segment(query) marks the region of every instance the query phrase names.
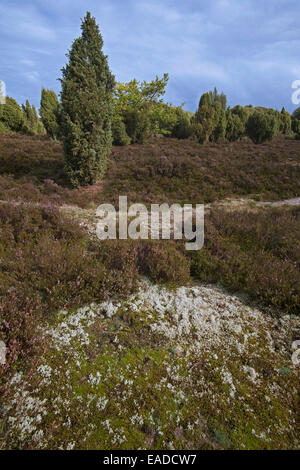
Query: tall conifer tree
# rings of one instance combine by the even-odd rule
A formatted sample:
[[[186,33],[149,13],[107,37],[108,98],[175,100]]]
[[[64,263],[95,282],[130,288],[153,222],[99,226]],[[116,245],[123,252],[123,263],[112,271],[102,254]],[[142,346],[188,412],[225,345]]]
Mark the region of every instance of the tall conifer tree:
[[[108,67],[107,58],[102,51],[103,41],[97,23],[88,11],[81,25],[82,35],[74,41],[68,56],[69,62],[62,70],[62,77],[61,81],[62,87],[61,95],[62,111],[62,133],[66,166],[66,170],[71,182],[75,186],[92,184],[102,177],[105,171],[107,158],[110,152],[112,143],[111,122],[113,106],[112,97],[115,81]]]
[[[56,93],[52,90],[47,90],[43,88],[41,93],[40,112],[41,119],[47,132],[52,139],[57,139],[60,134],[60,107],[58,99]]]

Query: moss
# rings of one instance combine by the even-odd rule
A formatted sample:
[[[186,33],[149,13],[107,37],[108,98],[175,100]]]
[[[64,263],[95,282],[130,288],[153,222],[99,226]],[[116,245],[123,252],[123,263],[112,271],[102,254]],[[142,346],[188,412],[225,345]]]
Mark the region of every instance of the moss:
[[[133,311],[125,300],[111,319],[106,317],[95,308],[95,319],[90,323],[83,317],[82,326],[90,341],[85,345],[76,334],[68,345],[61,346],[60,350],[50,349],[44,359],[44,363],[52,368],[51,382],[43,381],[37,372],[31,380],[31,396],[36,396],[42,401],[46,399],[46,413],[40,423],[36,423],[36,432],[43,429],[45,438],[36,443],[32,432],[21,442],[16,428],[11,433],[9,446],[56,448],[106,449],[165,449],[169,448],[182,449],[261,449],[294,448],[296,440],[295,427],[292,422],[296,412],[297,374],[292,370],[288,379],[278,372],[278,362],[287,367],[278,354],[271,355],[265,347],[264,332],[251,336],[244,357],[232,347],[224,345],[222,352],[216,347],[193,350],[192,344],[182,344],[181,352],[177,353],[179,344],[158,333],[152,332],[151,325],[162,317],[155,310],[143,309]],[[243,365],[254,367],[259,378],[253,381],[243,369]],[[66,318],[63,314],[56,324],[56,331],[61,331]],[[264,375],[265,370],[273,372]],[[170,313],[166,312],[165,322]]]

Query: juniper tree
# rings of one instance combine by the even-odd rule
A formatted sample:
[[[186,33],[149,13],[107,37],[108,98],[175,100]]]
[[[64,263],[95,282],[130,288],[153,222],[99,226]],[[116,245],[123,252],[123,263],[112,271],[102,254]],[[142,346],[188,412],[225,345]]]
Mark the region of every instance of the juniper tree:
[[[60,107],[58,99],[56,93],[52,90],[47,90],[43,88],[41,94],[40,111],[40,115],[45,128],[47,132],[52,139],[56,139],[59,137],[60,129]]]
[[[255,110],[253,114],[251,114],[247,122],[246,127],[246,132],[247,136],[251,138],[255,144],[260,144],[269,140],[271,140],[277,135],[278,131],[278,123],[275,116],[271,113],[265,112],[261,110]]]
[[[226,117],[227,124],[226,125],[226,139],[231,142],[237,141],[241,139],[243,136],[245,132],[245,127],[243,123],[238,114],[234,114],[230,111],[232,110],[227,110]]]
[[[212,106],[213,102],[212,101],[212,92],[207,92],[203,94],[202,95],[200,98],[198,109],[202,106],[206,105],[207,106]]]
[[[30,104],[28,100],[26,100],[26,104],[22,106],[23,113],[23,117],[24,121],[23,122],[22,131],[26,134],[30,135],[34,135],[43,134],[45,131],[43,124],[40,120],[36,110],[35,106]]]
[[[214,110],[214,114],[213,131],[209,139],[213,142],[218,142],[223,139],[225,138],[226,128],[226,112],[222,105],[220,101],[215,101],[213,105]]]
[[[9,130],[15,132],[21,131],[24,123],[24,118],[22,110],[17,102],[13,98],[7,97],[5,104],[0,104],[0,120],[5,127]]]
[[[106,56],[102,52],[103,41],[97,23],[88,11],[81,25],[82,35],[75,39],[67,56],[69,60],[67,64],[62,70],[62,77],[61,81],[62,87],[61,95],[62,113],[62,137],[64,148],[66,170],[71,182],[75,186],[92,184],[102,177],[105,171],[107,158],[110,152],[112,143],[111,122],[113,108],[112,97],[115,81],[109,69]]]
[[[199,104],[199,107],[195,114],[192,126],[195,137],[199,139],[199,142],[204,144],[207,143],[214,129],[214,122],[215,112],[214,107],[204,104]]]
[[[191,124],[191,120],[187,112],[183,111],[182,108],[178,108],[177,111],[177,122],[175,126],[174,127],[172,135],[180,139],[185,139],[191,136],[193,132],[193,129]]]

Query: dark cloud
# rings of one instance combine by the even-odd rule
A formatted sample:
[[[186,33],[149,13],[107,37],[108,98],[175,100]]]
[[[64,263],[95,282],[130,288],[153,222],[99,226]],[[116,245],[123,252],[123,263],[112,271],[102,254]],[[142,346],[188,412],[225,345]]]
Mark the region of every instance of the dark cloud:
[[[216,86],[227,94],[230,105],[247,104],[270,106],[280,108],[284,106],[291,111],[295,108],[291,100],[291,83],[300,77],[300,65],[299,61],[300,41],[298,24],[300,5],[296,0],[216,0],[209,2],[202,0],[163,0],[85,0],[41,1],[2,0],[0,6],[0,28],[1,62],[0,78],[6,82],[7,92],[23,103],[27,97],[38,107],[41,87],[53,88],[58,93],[60,70],[65,62],[65,54],[70,47],[73,39],[80,34],[80,20],[88,9],[97,18],[104,41],[104,49],[109,58],[111,68],[118,81],[127,81],[134,77],[140,80],[148,80],[167,71],[170,77],[166,99],[175,104],[186,103],[185,108],[194,111],[201,93]]]

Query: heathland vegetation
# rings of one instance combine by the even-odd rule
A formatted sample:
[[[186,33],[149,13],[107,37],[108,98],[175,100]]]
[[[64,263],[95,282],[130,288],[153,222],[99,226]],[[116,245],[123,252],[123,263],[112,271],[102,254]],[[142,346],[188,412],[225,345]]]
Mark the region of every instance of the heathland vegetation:
[[[266,202],[299,197],[300,161],[300,111],[289,112],[250,106],[227,107],[226,95],[215,90],[201,94],[198,109],[193,113],[162,101],[169,75],[146,82],[115,83],[102,50],[102,38],[94,19],[88,13],[82,24],[82,35],[74,41],[61,79],[62,89],[60,100],[52,90],[43,89],[39,114],[29,101],[21,107],[10,97],[0,108],[0,338],[7,346],[7,360],[0,368],[0,448],[154,448],[247,448],[297,448],[297,398],[300,371],[291,365],[289,344],[298,338],[300,306],[300,207],[262,205]],[[119,195],[128,195],[128,202],[159,203],[206,203],[205,244],[200,251],[186,252],[182,240],[113,240],[100,242],[93,234],[96,207],[102,203],[117,204]],[[201,316],[188,317],[194,297],[200,304]],[[143,276],[168,288],[152,287],[144,292]],[[226,294],[207,284],[227,288]],[[174,295],[175,306],[165,300]]]
[[[279,135],[285,135],[295,139],[300,139],[300,112],[298,107],[292,115],[282,108],[281,112],[269,108],[237,105],[232,108],[227,107],[227,99],[224,93],[219,94],[216,88],[201,95],[198,108],[195,112],[184,111],[183,106],[174,106],[162,100],[168,81],[168,73],[149,82],[138,82],[135,78],[127,83],[116,82],[109,69],[107,58],[102,52],[103,40],[94,18],[88,12],[82,23],[82,35],[75,39],[67,56],[68,62],[62,70],[60,102],[53,90],[42,89],[40,109],[40,119],[34,106],[27,101],[21,108],[13,98],[6,98],[6,104],[0,107],[0,133],[18,133],[30,135],[48,134],[52,139],[63,141],[66,173],[73,186],[93,184],[104,175],[108,156],[112,145],[125,146],[129,144],[145,143],[152,137],[165,136],[191,140],[202,144],[246,141],[248,137],[256,144],[267,142]]]

